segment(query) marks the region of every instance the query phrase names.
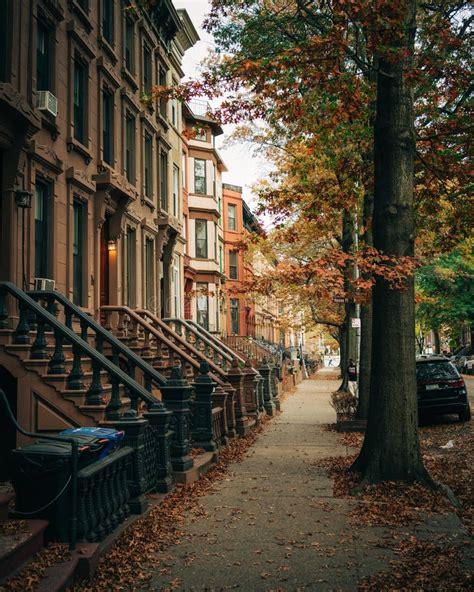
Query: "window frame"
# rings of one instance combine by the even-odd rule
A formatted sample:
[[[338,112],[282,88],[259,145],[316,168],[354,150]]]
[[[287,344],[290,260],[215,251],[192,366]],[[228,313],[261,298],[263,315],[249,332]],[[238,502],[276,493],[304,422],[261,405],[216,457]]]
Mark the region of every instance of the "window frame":
[[[169,206],[168,193],[168,170],[169,166],[168,157],[168,153],[164,150],[160,148],[159,157],[159,180],[160,202],[160,208],[168,213]]]
[[[145,197],[151,201],[153,197],[153,136],[148,130],[144,130],[143,137],[143,193]]]
[[[113,167],[114,164],[114,130],[115,108],[115,100],[114,93],[107,88],[101,88],[101,128],[102,150],[102,160]],[[111,102],[110,109],[110,117],[106,118],[105,99],[104,101],[106,95],[108,100]],[[109,120],[110,131],[106,131],[106,121]],[[108,145],[106,151],[106,145],[105,134],[108,133]]]
[[[206,219],[195,218],[195,259],[208,259],[208,226]],[[198,231],[199,227],[204,228],[204,236],[199,238]]]
[[[206,176],[207,168],[207,159],[194,158],[194,193],[201,195],[207,195],[207,174]],[[203,175],[197,175],[197,163],[203,163],[204,170],[203,171]],[[202,179],[203,183],[203,191],[197,189],[197,179]]]
[[[180,170],[178,166],[173,162],[173,215],[179,218],[179,188]]]
[[[39,15],[37,20],[36,39],[36,91],[47,91],[54,92],[54,54],[55,46],[54,39],[55,39],[53,26]],[[48,56],[47,61],[48,79],[47,84],[43,85],[39,80],[38,69],[39,64],[38,61],[38,54],[39,34],[40,27],[48,34],[47,47]],[[39,88],[43,86],[46,88]]]
[[[127,224],[124,236],[123,256],[124,260],[124,264],[123,269],[124,273],[123,290],[123,301],[126,306],[134,307],[136,302],[136,277],[135,273],[136,265],[136,250],[137,232],[135,227]]]
[[[123,48],[124,55],[123,56],[125,69],[134,76],[136,67],[135,60],[135,20],[125,15],[124,29]],[[128,36],[131,31],[131,37]]]
[[[101,19],[100,24],[101,30],[101,34],[104,40],[113,48],[115,44],[115,4],[114,0],[101,0]],[[110,21],[105,20],[108,14],[110,14]],[[108,22],[109,24],[107,28],[103,25]],[[109,8],[106,11],[106,5]],[[106,32],[109,28],[109,30],[106,34]]]
[[[209,284],[202,282],[196,284],[196,315],[197,323],[205,329],[209,331]],[[205,321],[203,325],[200,321],[200,317],[203,313],[205,316]],[[205,302],[205,308],[200,308],[200,303]]]
[[[123,168],[126,179],[134,186],[136,182],[136,117],[129,109],[125,109],[124,120],[124,147]],[[129,136],[133,134],[132,138]]]
[[[50,274],[50,250],[51,240],[50,231],[52,184],[42,178],[37,177],[35,181],[35,189],[34,210],[33,214],[34,218],[35,233],[34,248],[34,278],[48,278]],[[38,186],[42,186],[44,189],[42,196],[42,211],[43,215],[41,221],[43,228],[41,243],[41,253],[38,252],[38,207]]]
[[[72,99],[73,116],[74,140],[78,142],[84,146],[88,146],[88,100],[89,92],[88,85],[89,64],[77,54],[73,58],[73,86],[72,91],[73,95]],[[80,91],[81,97],[81,104],[76,103],[76,96],[78,92],[76,85],[78,81],[76,74],[79,67],[81,74],[80,79],[81,85]],[[77,120],[80,113],[80,121]]]
[[[230,307],[229,305],[230,310],[231,332],[234,335],[240,335],[240,302],[238,298],[231,298],[230,301]]]
[[[146,40],[143,40],[142,45],[142,92],[147,95],[151,93],[151,91],[153,84],[153,63],[152,50],[149,44]],[[149,61],[145,60],[147,55],[149,56]]]
[[[85,286],[84,278],[85,274],[85,245],[86,247],[85,235],[87,220],[87,204],[75,196],[73,199],[73,236],[72,245],[73,267],[73,303],[79,306],[84,306]],[[76,239],[79,243],[78,248],[79,253],[75,253]],[[76,221],[76,213],[79,213],[79,219]],[[78,276],[80,278],[79,287],[77,283]],[[76,268],[77,264],[79,267],[79,273]],[[76,237],[76,230],[78,234]],[[78,228],[76,225],[78,222]]]
[[[236,204],[229,203],[228,206],[227,210],[228,230],[231,231],[237,231],[237,208]],[[230,217],[230,213],[231,209],[234,213],[234,216]],[[232,223],[231,225],[231,221],[232,219]]]
[[[238,251],[232,250],[234,251],[229,251],[229,279],[234,280],[238,280]],[[235,266],[233,263],[233,259],[235,256]],[[235,273],[233,275],[233,269],[235,269]]]

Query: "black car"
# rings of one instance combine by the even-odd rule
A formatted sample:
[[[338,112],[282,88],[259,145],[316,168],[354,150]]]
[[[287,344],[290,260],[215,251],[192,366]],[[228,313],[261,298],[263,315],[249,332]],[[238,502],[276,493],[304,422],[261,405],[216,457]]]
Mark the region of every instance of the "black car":
[[[467,395],[466,385],[453,363],[442,357],[433,357],[417,360],[416,368],[418,404],[419,413],[444,414],[457,413],[461,421],[467,421],[471,419],[471,412]]]

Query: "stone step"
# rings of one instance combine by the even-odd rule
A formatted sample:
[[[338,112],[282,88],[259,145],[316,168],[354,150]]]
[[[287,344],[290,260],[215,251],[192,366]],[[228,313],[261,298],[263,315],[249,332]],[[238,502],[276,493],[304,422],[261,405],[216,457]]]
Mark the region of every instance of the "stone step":
[[[1,526],[0,531],[0,582],[16,571],[24,564],[32,558],[43,546],[43,542],[44,532],[48,525],[48,522],[44,520],[10,520]]]

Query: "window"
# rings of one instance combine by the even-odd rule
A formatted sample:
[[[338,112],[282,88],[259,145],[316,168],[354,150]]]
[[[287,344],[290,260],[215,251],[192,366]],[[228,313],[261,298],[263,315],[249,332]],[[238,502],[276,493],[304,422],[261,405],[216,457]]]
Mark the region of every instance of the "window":
[[[150,93],[152,84],[152,57],[151,50],[147,44],[144,44],[143,51],[143,89],[144,93]]]
[[[73,101],[74,123],[74,138],[85,145],[86,143],[86,111],[87,89],[87,67],[81,62],[75,59],[74,64],[74,94]]]
[[[239,300],[231,297],[230,302],[231,328],[231,333],[237,335],[240,333],[239,320]]]
[[[178,318],[181,316],[181,305],[180,307],[181,299],[180,272],[180,261],[179,257],[176,257],[173,272],[174,294],[174,316]]]
[[[73,204],[73,303],[80,306],[84,305],[84,236],[85,208],[85,204],[79,201],[75,200]]]
[[[206,160],[200,159],[194,159],[194,176],[195,194],[206,194]]]
[[[124,42],[125,50],[125,67],[129,72],[134,73],[135,67],[134,45],[135,31],[134,22],[128,18],[125,18],[125,44]]]
[[[160,154],[160,198],[161,208],[166,211],[168,211],[168,158],[167,153],[162,151]]]
[[[229,254],[229,275],[230,279],[238,280],[238,264],[237,251],[230,251]]]
[[[10,53],[11,41],[11,34],[12,0],[2,0],[0,3],[0,81],[7,82],[10,80],[10,75],[11,57]]]
[[[179,103],[177,99],[176,98],[171,100],[171,122],[173,126],[178,127],[178,123]],[[173,86],[177,86],[178,82],[174,80],[173,81]]]
[[[216,166],[213,162],[213,180],[212,178],[213,186],[213,195],[215,199],[216,197]]]
[[[228,226],[229,230],[231,230],[235,231],[236,229],[236,205],[234,204],[229,204],[228,207]]]
[[[153,302],[154,296],[154,242],[151,238],[146,238],[145,243],[145,290],[146,301],[145,304],[145,308],[149,310],[152,309]]]
[[[218,235],[218,229],[217,224],[218,223],[214,222],[214,259],[217,263],[217,253]]]
[[[223,265],[223,247],[221,246],[219,246],[219,269],[222,274],[224,272]]]
[[[102,0],[102,34],[105,39],[110,45],[114,45],[114,0]]]
[[[135,183],[135,120],[132,114],[128,113],[127,112],[125,120],[125,174],[128,181],[133,184]]]
[[[196,283],[197,299],[197,323],[205,329],[208,330],[209,328],[209,312],[208,289],[208,284],[204,283]]]
[[[136,249],[136,233],[135,229],[128,226],[126,232],[124,239],[124,257],[125,261],[124,270],[124,303],[128,306],[135,306],[135,276],[134,272],[136,265],[136,259],[135,255]]]
[[[152,162],[152,138],[147,132],[144,135],[144,193],[146,197],[151,198],[153,189]]]
[[[166,70],[160,65],[158,73],[158,82],[159,86],[167,86],[167,79]],[[164,98],[160,98],[159,103],[159,110],[162,117],[166,119],[167,113],[167,100]]]
[[[51,29],[39,20],[38,19],[37,28],[37,40],[36,63],[36,87],[38,91],[45,90],[52,90],[52,34]]]
[[[203,141],[206,142],[207,140],[207,128],[203,127],[195,127],[194,130],[194,139],[199,141]]]
[[[35,277],[48,278],[49,262],[49,246],[50,242],[49,229],[49,210],[50,186],[43,182],[37,181],[35,191]]]
[[[104,90],[102,93],[102,153],[103,160],[109,164],[113,164],[113,124],[114,102],[113,95]]]
[[[207,226],[207,221],[202,219],[196,219],[195,222],[196,253],[196,258],[200,258],[205,259],[208,257]]]
[[[178,217],[179,213],[179,168],[175,165],[173,165],[173,215]]]

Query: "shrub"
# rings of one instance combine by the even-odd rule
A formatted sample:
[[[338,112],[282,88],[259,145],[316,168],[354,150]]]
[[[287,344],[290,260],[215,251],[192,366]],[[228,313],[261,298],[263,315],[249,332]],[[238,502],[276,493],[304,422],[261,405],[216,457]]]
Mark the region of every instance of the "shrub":
[[[337,391],[332,394],[331,399],[331,405],[336,411],[337,415],[341,415],[346,416],[350,418],[354,418],[357,408],[357,398],[350,393],[345,391]]]

